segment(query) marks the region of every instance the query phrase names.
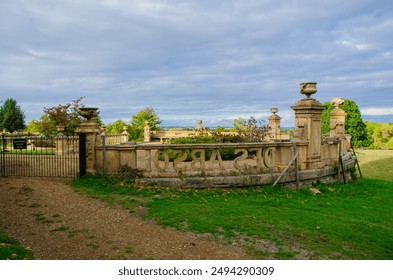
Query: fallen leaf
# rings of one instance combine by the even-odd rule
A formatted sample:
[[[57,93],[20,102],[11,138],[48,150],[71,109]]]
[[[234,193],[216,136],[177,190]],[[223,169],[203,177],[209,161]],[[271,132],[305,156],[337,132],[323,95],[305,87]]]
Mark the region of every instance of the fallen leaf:
[[[310,192],[311,190],[312,194],[317,195],[318,194],[322,194],[318,189],[314,188],[310,188]]]

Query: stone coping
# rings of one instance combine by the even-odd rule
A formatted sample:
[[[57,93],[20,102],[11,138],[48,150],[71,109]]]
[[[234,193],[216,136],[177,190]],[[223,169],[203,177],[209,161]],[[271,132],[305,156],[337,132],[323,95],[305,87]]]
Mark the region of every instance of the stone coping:
[[[280,142],[268,142],[246,143],[217,143],[197,144],[199,143],[191,144],[170,144],[148,143],[129,143],[131,142],[116,144],[117,145],[106,146],[106,149],[115,149],[122,150],[126,149],[145,150],[157,150],[180,149],[214,149],[247,148],[270,147],[291,147],[293,142],[287,141],[282,141]],[[308,142],[297,142],[296,145],[299,146],[307,146]],[[98,149],[102,149],[102,145],[95,148]]]

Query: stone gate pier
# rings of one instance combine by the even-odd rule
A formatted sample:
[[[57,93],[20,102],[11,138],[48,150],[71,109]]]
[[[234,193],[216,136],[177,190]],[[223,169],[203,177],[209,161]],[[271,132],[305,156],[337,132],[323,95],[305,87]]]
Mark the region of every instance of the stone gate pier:
[[[279,183],[291,186],[297,184],[306,185],[316,181],[321,182],[334,182],[345,178],[345,182],[351,180],[356,161],[356,157],[350,153],[350,135],[345,134],[345,112],[339,107],[343,100],[335,97],[332,101],[336,107],[330,115],[330,135],[322,135],[322,123],[321,116],[325,106],[310,96],[317,92],[316,83],[300,83],[300,93],[306,96],[291,107],[295,113],[294,135],[292,139],[280,137],[280,117],[276,114],[278,109],[272,108],[273,115],[269,118],[271,136],[258,143],[179,144],[169,144],[149,141],[150,130],[146,128],[145,141],[140,143],[124,141],[116,144],[105,141],[108,136],[90,122],[82,125],[80,130],[87,134],[88,158],[87,164],[89,172],[98,172],[108,174],[136,177],[137,181],[149,184],[159,184],[177,187],[220,187],[253,186],[271,184],[280,178]]]

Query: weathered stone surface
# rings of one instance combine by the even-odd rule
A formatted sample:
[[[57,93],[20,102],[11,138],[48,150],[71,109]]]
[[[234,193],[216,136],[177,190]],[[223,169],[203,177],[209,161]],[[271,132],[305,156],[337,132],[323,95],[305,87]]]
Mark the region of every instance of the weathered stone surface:
[[[273,183],[283,171],[290,170],[282,176],[280,183],[288,187],[296,186],[296,178],[295,167],[289,164],[296,164],[299,170],[298,177],[302,185],[308,185],[314,182],[332,182],[338,180],[339,152],[343,154],[343,163],[345,176],[349,179],[356,160],[349,152],[351,139],[344,131],[346,113],[338,107],[344,101],[340,97],[332,100],[336,107],[331,113],[331,134],[322,138],[321,129],[321,115],[324,107],[309,95],[316,93],[316,83],[301,83],[301,93],[306,94],[307,98],[300,100],[292,108],[295,112],[294,146],[290,141],[283,141],[280,125],[281,118],[277,115],[278,108],[271,108],[272,114],[269,118],[270,134],[267,142],[250,143],[190,144],[163,144],[167,139],[194,136],[203,129],[201,120],[199,120],[195,131],[151,131],[148,122],[145,126],[144,136],[144,143],[121,143],[129,134],[120,135],[120,143],[108,145],[104,149],[100,141],[99,128],[92,122],[83,123],[77,131],[87,133],[88,167],[88,172],[102,171],[108,174],[121,174],[125,169],[134,174],[141,174],[140,182],[161,184],[176,187],[232,187],[255,186]]]

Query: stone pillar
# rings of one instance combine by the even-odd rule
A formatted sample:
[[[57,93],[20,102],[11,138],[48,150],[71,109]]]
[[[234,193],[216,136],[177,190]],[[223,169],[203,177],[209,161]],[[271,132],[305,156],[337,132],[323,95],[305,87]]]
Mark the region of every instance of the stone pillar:
[[[325,108],[318,101],[310,97],[312,94],[316,93],[316,83],[300,83],[300,93],[305,94],[307,97],[301,100],[291,107],[295,112],[295,123],[294,140],[298,143],[308,143],[306,164],[308,168],[319,168],[321,164],[321,149],[322,131],[321,126],[322,112]],[[300,160],[304,162],[304,159]]]
[[[151,142],[151,133],[149,123],[149,121],[145,121],[144,132],[144,142],[149,143],[147,142]]]
[[[98,116],[99,112],[98,113],[98,108],[81,108],[79,114],[87,119],[76,129],[76,133],[80,134],[81,133],[86,133],[86,172],[92,174],[96,173],[96,152],[95,150],[96,146],[101,144],[101,139],[100,134],[101,130],[99,126],[96,122],[92,121],[91,118]]]
[[[281,117],[275,114],[279,111],[278,110],[277,108],[271,108],[270,110],[273,114],[268,118],[270,131],[270,136],[271,140],[276,140],[281,138],[281,130],[280,123]]]
[[[343,98],[332,98],[331,103],[336,107],[331,111],[330,116],[330,137],[333,138],[345,138],[345,126],[346,112],[340,108],[338,107],[345,102]]]

